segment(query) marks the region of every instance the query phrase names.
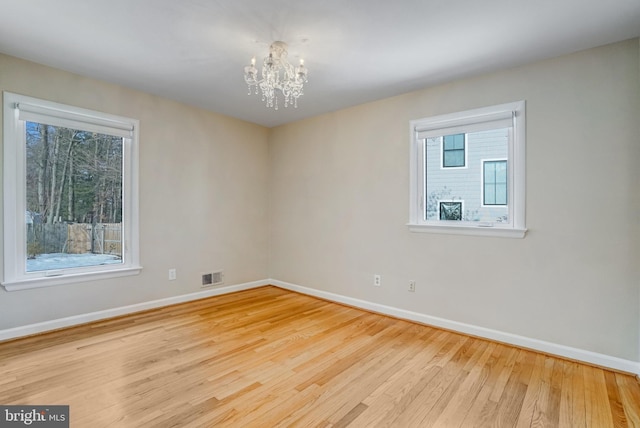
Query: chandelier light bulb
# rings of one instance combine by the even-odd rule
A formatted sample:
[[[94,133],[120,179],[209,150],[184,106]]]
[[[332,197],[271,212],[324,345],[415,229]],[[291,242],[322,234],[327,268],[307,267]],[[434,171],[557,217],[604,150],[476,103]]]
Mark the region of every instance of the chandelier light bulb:
[[[297,67],[292,66],[287,60],[288,52],[288,46],[285,42],[277,41],[271,44],[268,56],[264,57],[262,69],[259,76],[258,70],[255,66],[256,60],[254,56],[251,60],[251,64],[244,67],[244,77],[249,89],[249,96],[254,88],[257,95],[259,87],[262,95],[262,101],[269,107],[273,107],[276,111],[279,107],[278,98],[284,99],[284,106],[287,107],[291,103],[297,109],[297,101],[299,97],[303,95],[303,87],[307,80],[308,71],[304,65],[304,60],[300,58],[300,65]]]

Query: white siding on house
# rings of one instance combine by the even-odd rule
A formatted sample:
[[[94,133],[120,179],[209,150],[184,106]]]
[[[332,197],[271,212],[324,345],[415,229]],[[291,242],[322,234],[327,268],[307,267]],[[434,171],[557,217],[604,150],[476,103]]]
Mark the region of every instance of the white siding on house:
[[[425,142],[426,164],[426,215],[428,220],[439,220],[439,201],[463,201],[463,221],[497,222],[507,220],[508,206],[483,206],[483,161],[490,160],[506,160],[508,155],[508,147],[509,129],[498,129],[467,134],[465,143],[466,157],[466,166],[458,168],[444,168],[442,160],[442,137],[427,138]]]

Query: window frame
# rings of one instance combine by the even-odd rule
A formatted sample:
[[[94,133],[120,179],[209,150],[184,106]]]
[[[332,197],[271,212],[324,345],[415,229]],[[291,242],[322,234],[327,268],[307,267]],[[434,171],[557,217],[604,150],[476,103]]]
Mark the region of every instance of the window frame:
[[[463,134],[463,149],[445,149],[445,137],[455,135],[460,135],[460,133],[456,134],[443,135],[441,138],[441,169],[446,170],[465,169],[468,167],[467,150],[467,135]],[[463,165],[449,166],[445,165],[445,154],[450,151],[463,151]]]
[[[508,206],[509,199],[508,178],[506,183],[507,191],[506,199],[508,203],[502,204],[487,204],[485,194],[486,196],[486,187],[487,183],[485,179],[485,167],[487,163],[504,163],[508,166],[508,159],[500,158],[502,159],[482,159],[481,162],[481,202],[482,200],[481,207],[491,207]],[[498,183],[497,182],[493,182],[494,186]]]
[[[442,217],[442,204],[458,204],[460,207],[460,212],[461,218],[458,220],[438,220],[441,221],[455,221],[453,222],[461,221],[464,216],[464,200],[459,200],[446,199],[442,200],[438,200],[438,217]]]
[[[409,221],[407,225],[410,232],[419,232],[519,238],[523,238],[527,231],[525,224],[525,211],[526,143],[525,100],[428,117],[410,121],[410,140]],[[447,135],[464,132],[466,128],[472,129],[479,126],[486,126],[489,130],[493,121],[504,120],[505,116],[512,118],[509,133],[507,164],[508,171],[507,188],[508,214],[509,222],[504,223],[494,222],[470,222],[426,220],[426,184],[425,137],[418,135],[425,129],[434,136],[439,135]]]
[[[138,274],[141,270],[139,254],[138,160],[139,120],[110,114],[3,91],[3,243],[4,253],[3,260],[2,285],[7,291],[14,291],[126,276]],[[129,136],[123,138],[123,170],[122,211],[123,234],[122,263],[31,272],[26,272],[26,224],[25,220],[26,204],[26,119],[20,119],[19,104],[26,106],[37,114],[51,115],[80,129],[88,130],[126,128]]]

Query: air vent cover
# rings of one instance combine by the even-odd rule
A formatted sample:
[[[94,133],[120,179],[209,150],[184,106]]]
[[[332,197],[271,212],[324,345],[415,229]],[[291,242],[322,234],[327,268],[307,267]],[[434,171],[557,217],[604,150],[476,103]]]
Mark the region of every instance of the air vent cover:
[[[220,285],[224,283],[224,276],[223,271],[218,271],[212,273],[202,274],[202,287],[207,287],[211,286]]]

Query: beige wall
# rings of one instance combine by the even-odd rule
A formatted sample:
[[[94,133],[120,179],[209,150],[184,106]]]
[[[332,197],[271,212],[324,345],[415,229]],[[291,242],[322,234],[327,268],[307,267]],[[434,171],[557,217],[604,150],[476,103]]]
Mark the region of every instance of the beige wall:
[[[223,268],[227,285],[265,279],[268,275],[267,232],[268,129],[136,91],[75,75],[6,56],[0,55],[0,90],[12,92],[133,118],[140,119],[140,255],[143,271],[139,276],[14,292],[7,292],[0,288],[0,330],[45,321],[200,291],[200,274]],[[168,281],[168,268],[177,268],[177,281]]]
[[[470,79],[464,80],[328,114],[273,129],[270,135],[270,277],[311,288],[455,321],[632,360],[639,361],[640,291],[640,80],[638,39]],[[408,208],[409,120],[518,100],[527,101],[527,237],[515,239],[411,233],[407,230]],[[374,273],[382,275],[382,287],[372,287]],[[416,293],[407,292],[409,279],[417,280]]]

